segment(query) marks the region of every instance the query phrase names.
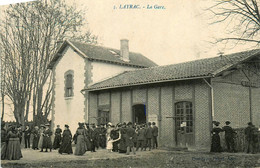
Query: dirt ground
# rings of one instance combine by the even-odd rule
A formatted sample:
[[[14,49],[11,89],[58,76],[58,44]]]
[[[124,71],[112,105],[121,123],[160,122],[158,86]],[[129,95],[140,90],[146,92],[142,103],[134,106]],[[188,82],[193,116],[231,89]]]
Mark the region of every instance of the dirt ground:
[[[99,150],[95,153],[87,152],[84,156],[67,155],[65,154],[61,155],[56,151],[49,153],[41,152],[30,149],[22,149],[23,157],[21,160],[13,161],[3,160],[1,164],[2,167],[24,168],[37,167],[74,168],[97,167],[155,167],[185,167],[189,168],[196,167],[200,168],[203,167],[238,167],[236,168],[245,167],[260,167],[260,154],[231,153],[227,153],[215,154],[207,152],[189,151],[178,151],[158,150],[160,149],[149,151],[138,151],[136,155],[128,155],[116,153],[109,153],[105,150]]]

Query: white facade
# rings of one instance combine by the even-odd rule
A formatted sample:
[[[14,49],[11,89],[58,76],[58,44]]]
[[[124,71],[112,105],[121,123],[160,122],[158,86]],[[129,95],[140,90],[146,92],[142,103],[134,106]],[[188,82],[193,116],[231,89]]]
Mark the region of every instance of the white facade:
[[[71,47],[67,47],[63,52],[63,54],[57,62],[53,68],[54,74],[54,102],[52,118],[54,129],[58,125],[60,125],[62,129],[66,123],[69,125],[73,135],[78,127],[78,122],[85,122],[84,118],[88,121],[87,114],[87,104],[87,100],[84,96],[80,91],[85,88],[86,73],[91,75],[90,82],[94,83],[113,76],[127,70],[136,69],[133,67],[120,65],[93,61],[89,61],[90,64],[86,64],[85,58],[84,58],[74,51]],[[65,97],[65,73],[69,71],[73,71],[73,97]],[[92,67],[86,67],[87,65]],[[86,72],[87,70],[92,72]]]
[[[85,101],[84,95],[80,92],[85,86],[84,82],[85,76],[85,63],[84,58],[78,55],[74,50],[67,46],[63,53],[64,55],[57,62],[53,69],[55,73],[54,88],[54,105],[53,109],[54,115],[52,119],[54,128],[56,128],[56,125],[60,125],[63,129],[65,124],[69,125],[72,132],[74,134],[78,126],[78,122],[84,122],[84,99]],[[65,73],[70,70],[74,71],[73,80],[74,80],[73,85],[73,97],[65,97]]]
[[[92,62],[92,82],[95,83],[105,79],[113,76],[120,73],[124,72],[124,71],[136,69],[135,67],[122,66],[122,65],[111,64],[100,62]]]

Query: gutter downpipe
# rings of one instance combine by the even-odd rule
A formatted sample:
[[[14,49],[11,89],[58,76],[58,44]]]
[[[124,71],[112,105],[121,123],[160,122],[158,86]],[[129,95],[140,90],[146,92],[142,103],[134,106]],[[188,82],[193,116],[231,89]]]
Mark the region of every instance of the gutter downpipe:
[[[214,120],[214,90],[212,84],[211,86],[212,82],[212,78],[210,78],[210,83],[204,78],[203,77],[204,82],[210,87],[211,93],[211,118],[210,129],[212,129],[213,125],[212,127],[212,123]]]

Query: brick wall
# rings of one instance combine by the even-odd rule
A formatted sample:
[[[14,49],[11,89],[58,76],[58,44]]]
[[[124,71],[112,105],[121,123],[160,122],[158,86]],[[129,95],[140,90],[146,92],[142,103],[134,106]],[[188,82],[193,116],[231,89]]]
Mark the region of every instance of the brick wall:
[[[175,97],[176,101],[179,100],[183,100],[192,99],[192,85],[186,84],[182,84],[180,85],[176,85],[175,88]]]
[[[175,141],[174,135],[175,129],[174,122],[173,118],[165,118],[167,117],[171,117],[174,115],[173,112],[173,87],[171,86],[166,86],[161,88],[161,123],[160,121],[161,127],[159,127],[160,133],[159,142],[160,140],[160,145],[165,146],[175,146],[176,142]]]
[[[132,121],[132,112],[131,108],[132,110],[131,105],[131,91],[129,90],[125,91],[122,91],[122,122],[127,122]]]
[[[224,83],[215,83],[213,84],[214,88],[214,109],[215,113],[214,120],[216,120],[220,122],[222,127],[223,126],[225,125],[225,121],[229,120],[234,128],[246,127],[247,122],[251,121],[250,120],[250,115],[249,94],[249,88],[234,84]]]
[[[133,98],[133,104],[146,104],[146,89],[133,89],[133,96],[132,94]]]
[[[202,148],[208,149],[210,146],[210,91],[209,86],[208,86],[202,81],[195,84],[195,101],[193,105],[194,107],[195,105],[195,117],[194,121],[195,125],[195,145],[197,149],[204,149]]]
[[[96,123],[97,125],[97,120],[94,118],[97,117],[97,109],[98,111],[97,106],[97,94],[94,92],[89,92],[89,106],[88,113],[89,111],[88,116],[88,122],[91,123]]]
[[[101,92],[98,96],[98,105],[109,105],[110,103],[110,93],[108,92]]]
[[[122,93],[118,92],[112,92],[111,95],[111,122],[114,124],[116,124],[120,122],[120,103],[121,105],[120,100],[121,102],[120,98],[120,94]]]
[[[159,93],[160,89],[159,91],[160,88],[159,87],[156,87],[152,88],[148,88],[148,115],[155,114],[157,114],[158,116],[159,110]]]
[[[260,88],[252,88],[252,119],[253,125],[254,123],[256,127],[260,128]]]

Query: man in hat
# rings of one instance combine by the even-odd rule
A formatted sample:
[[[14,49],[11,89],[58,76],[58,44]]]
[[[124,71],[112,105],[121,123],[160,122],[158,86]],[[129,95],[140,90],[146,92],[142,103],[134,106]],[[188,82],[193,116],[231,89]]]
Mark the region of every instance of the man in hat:
[[[94,128],[95,142],[95,147],[98,149],[100,146],[100,125],[99,124],[95,126],[97,127]]]
[[[127,153],[125,154],[129,155],[130,154],[130,150],[134,152],[132,153],[135,154],[134,140],[135,134],[135,130],[133,128],[132,122],[130,122],[127,124],[126,133],[126,141]]]
[[[97,137],[95,130],[95,124],[91,124],[89,127],[89,133],[91,148],[91,152],[97,152],[95,151],[96,145],[96,135]]]
[[[40,136],[39,127],[37,126],[35,126],[32,132],[33,138],[33,142],[32,149],[34,150],[38,149],[38,145]]]
[[[253,151],[252,147],[253,149],[253,126],[252,122],[249,122],[247,127],[245,128],[244,133],[245,131],[246,143],[246,152],[248,153]]]
[[[152,135],[153,133],[152,143],[153,143],[152,147],[157,149],[158,145],[157,139],[158,135],[158,127],[157,127],[155,122],[153,122],[152,125]]]
[[[49,148],[51,153],[52,148],[52,144],[51,139],[52,131],[49,129],[50,125],[48,122],[46,125],[45,123],[45,129],[43,133],[43,144],[41,150],[41,152],[43,152],[43,148],[45,148],[45,153],[46,151],[47,153]]]
[[[30,148],[30,143],[31,131],[28,125],[26,125],[24,132],[24,136],[25,148]]]
[[[152,122],[148,122],[148,128],[146,130],[145,134],[146,142],[148,143],[146,143],[149,148],[149,152],[151,149],[151,140],[153,136],[152,132],[151,123]],[[146,151],[146,148],[145,149]]]
[[[225,124],[226,124],[222,129],[225,133],[225,140],[227,147],[228,152],[235,152],[235,147],[234,138],[234,134],[236,133],[230,125],[231,122],[230,121],[226,121]]]
[[[102,149],[106,148],[106,127],[105,129],[104,124],[101,124],[100,133],[100,144],[101,148],[104,148]]]

